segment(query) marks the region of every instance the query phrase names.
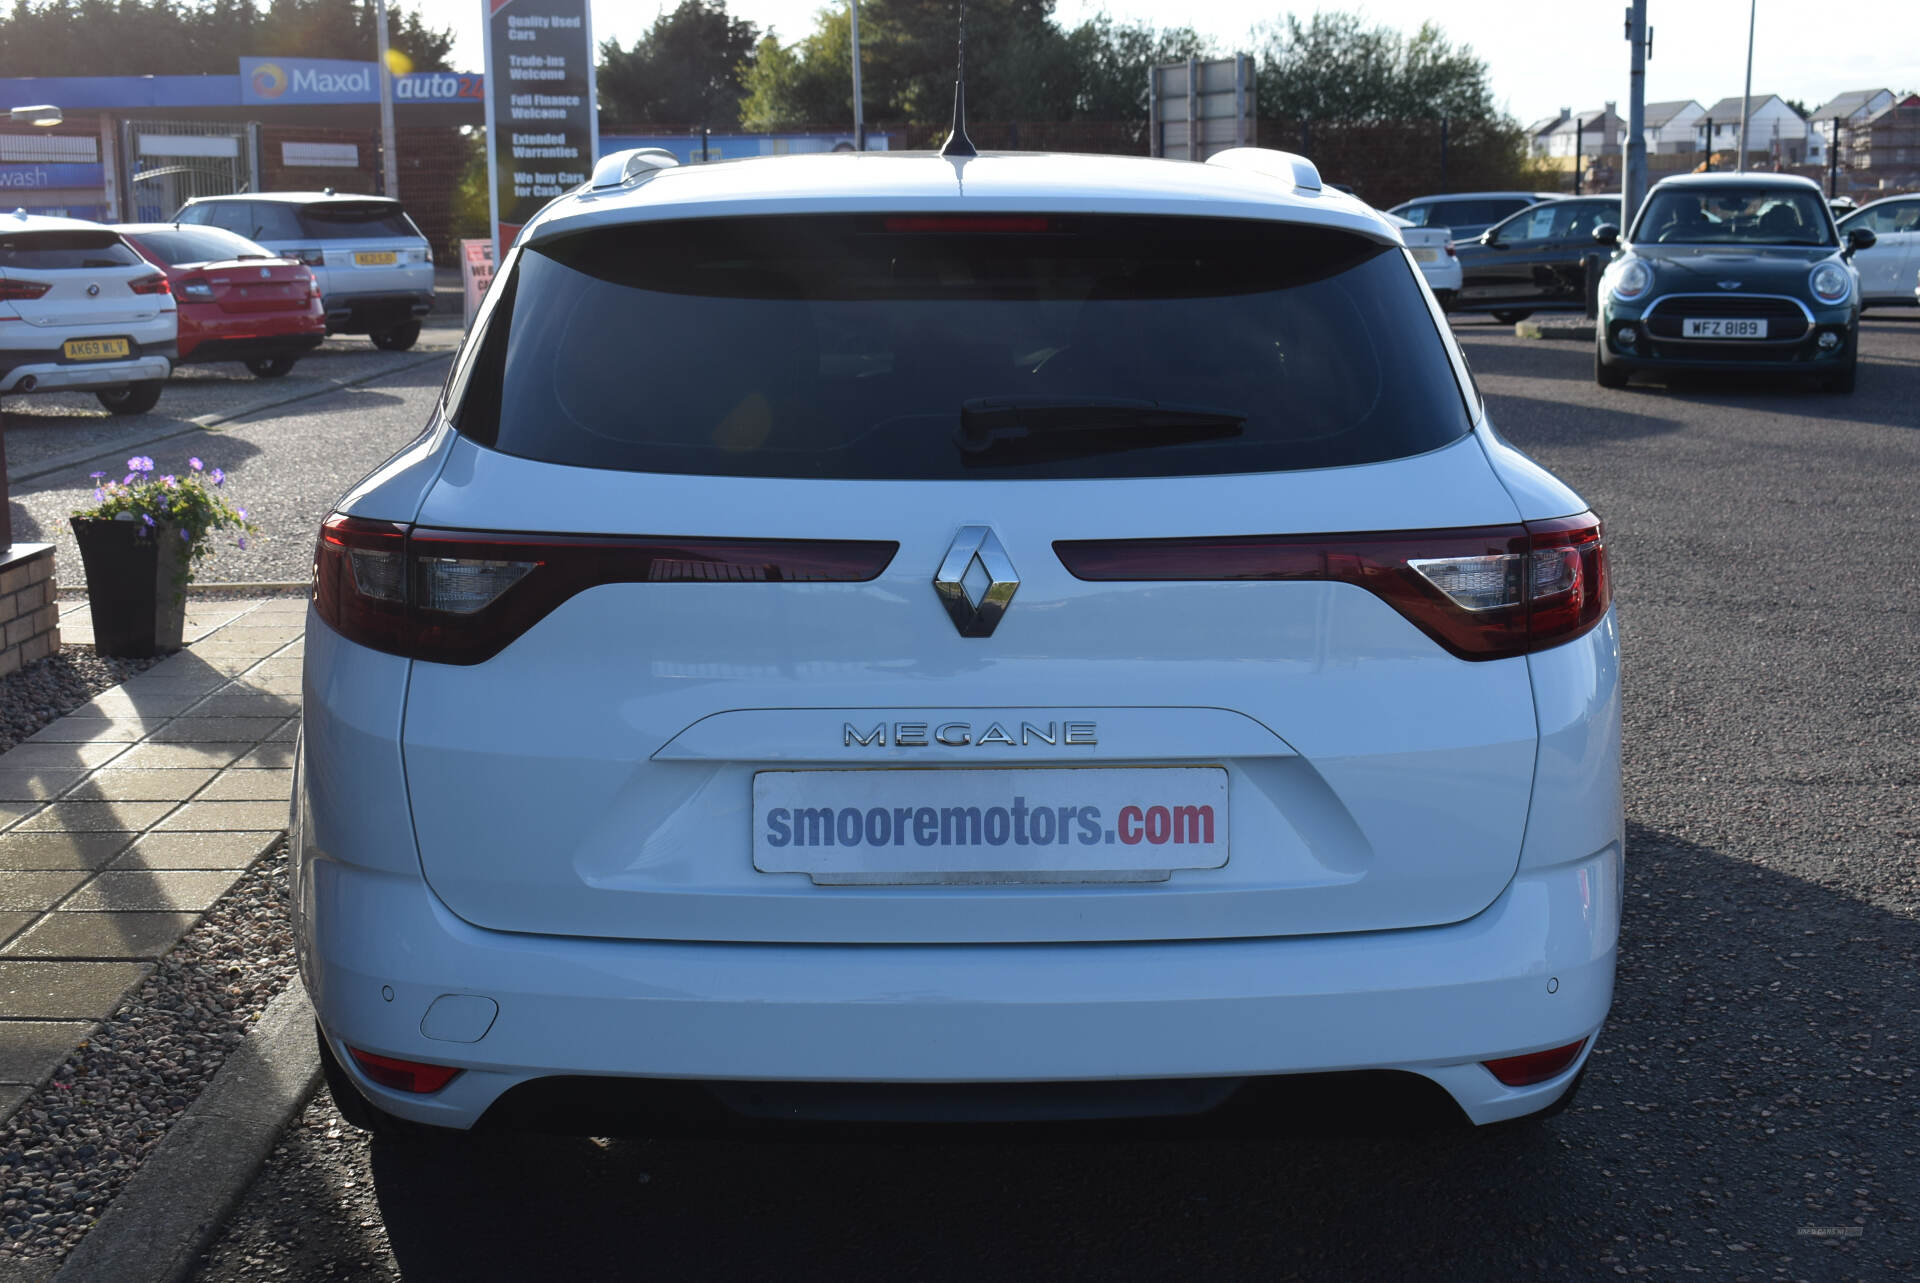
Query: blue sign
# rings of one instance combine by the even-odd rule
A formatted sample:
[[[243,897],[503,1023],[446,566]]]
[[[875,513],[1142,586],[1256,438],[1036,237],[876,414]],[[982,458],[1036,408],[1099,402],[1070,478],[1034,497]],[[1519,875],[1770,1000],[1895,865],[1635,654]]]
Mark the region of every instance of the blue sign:
[[[347,104],[378,103],[380,96],[377,63],[330,59],[242,57],[239,61],[240,102],[247,105]],[[395,101],[399,103],[471,101],[477,103],[484,100],[484,76],[445,72],[421,72],[393,77]]]
[[[0,163],[0,191],[68,189],[101,189],[104,183],[103,166],[98,163],[19,163]]]

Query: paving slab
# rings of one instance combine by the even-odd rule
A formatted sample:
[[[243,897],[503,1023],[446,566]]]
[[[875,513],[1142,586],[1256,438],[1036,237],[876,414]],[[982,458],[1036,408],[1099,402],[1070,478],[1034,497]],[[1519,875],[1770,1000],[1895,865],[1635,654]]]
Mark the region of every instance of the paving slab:
[[[102,871],[60,906],[67,911],[153,911],[198,912],[209,908],[239,877],[244,869],[202,870],[114,869]]]
[[[47,725],[27,738],[26,743],[132,743],[146,738],[166,724],[164,720],[131,716],[109,717],[90,717],[77,714],[68,714]]]
[[[36,920],[41,915],[31,912],[0,912],[0,944],[4,944],[24,927]]]
[[[87,875],[82,871],[0,871],[0,910],[15,912],[46,912],[69,894],[85,880]]]
[[[144,743],[130,747],[123,757],[114,759],[112,764],[115,768],[136,769],[164,769],[198,767],[225,767],[254,747],[246,743],[222,742],[218,743]]]
[[[42,1081],[93,1028],[90,1022],[56,1022],[19,1020],[0,1024],[0,1082],[19,1084],[36,1084]]]
[[[251,769],[234,767],[223,771],[195,796],[195,802],[258,800],[272,800],[285,804],[291,796],[292,770]]]
[[[146,689],[130,692],[123,687],[118,687],[99,695],[69,714],[75,716],[121,718],[160,719],[179,714],[192,705],[198,697],[193,689]]]
[[[299,701],[284,694],[248,689],[244,676],[230,686],[215,692],[191,708],[188,715],[195,717],[275,717],[283,719],[299,714]]]
[[[284,769],[294,767],[294,744],[289,742],[263,744],[233,763],[235,767],[245,769]]]
[[[177,911],[108,911],[94,912],[60,911],[45,915],[30,929],[6,945],[0,952],[10,957],[93,959],[156,959],[171,949],[199,918],[198,913]],[[0,1042],[4,1042],[6,1030],[0,1030]]]
[[[47,800],[67,790],[84,778],[84,772],[63,770],[0,769],[0,802]]]
[[[46,1020],[100,1020],[116,1007],[126,992],[148,972],[147,965],[130,962],[67,962],[0,960],[0,1017]],[[6,1024],[0,1022],[0,1043],[5,1043]]]
[[[65,796],[68,801],[95,800],[122,801],[155,800],[178,800],[192,796],[214,778],[215,770],[205,767],[176,769],[105,769],[97,771]]]
[[[5,828],[38,811],[43,803],[35,801],[0,803],[0,828]]]
[[[238,832],[184,832],[150,833],[143,836],[113,862],[114,869],[244,869],[268,850],[281,837],[281,829],[270,831]]]
[[[157,831],[242,831],[263,830],[285,825],[288,809],[286,800],[270,801],[253,800],[249,801],[193,801],[185,804],[164,819],[157,827]]]
[[[0,756],[0,767],[10,771],[37,769],[79,771],[103,765],[127,750],[128,745],[121,743],[24,742]]]
[[[178,804],[172,801],[58,801],[47,805],[19,823],[13,831],[43,831],[88,832],[119,830],[139,831],[152,826]]]
[[[267,717],[214,716],[210,717],[181,716],[155,729],[150,741],[158,744],[182,743],[260,742],[269,737],[287,717],[281,713]]]
[[[134,833],[121,831],[86,833],[33,832],[24,833],[17,830],[0,835],[0,870],[11,871],[55,870],[95,870],[105,866],[134,840]]]

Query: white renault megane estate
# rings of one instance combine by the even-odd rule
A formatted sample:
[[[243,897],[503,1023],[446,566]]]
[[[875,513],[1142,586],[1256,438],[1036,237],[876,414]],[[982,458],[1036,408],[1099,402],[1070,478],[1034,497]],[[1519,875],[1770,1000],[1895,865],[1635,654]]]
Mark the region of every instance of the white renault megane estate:
[[[848,154],[677,167],[653,154],[620,154],[525,227],[502,267],[424,434],[343,498],[318,534],[293,820],[297,937],[333,1092],[349,1119],[375,1129],[528,1125],[578,1128],[1214,1117],[1303,1087],[1343,1089],[1357,1120],[1403,1098],[1482,1124],[1550,1111],[1570,1094],[1611,1004],[1623,865],[1618,648],[1601,524],[1577,495],[1501,440],[1395,226],[1286,153],[1239,149],[1202,164],[1105,156]]]

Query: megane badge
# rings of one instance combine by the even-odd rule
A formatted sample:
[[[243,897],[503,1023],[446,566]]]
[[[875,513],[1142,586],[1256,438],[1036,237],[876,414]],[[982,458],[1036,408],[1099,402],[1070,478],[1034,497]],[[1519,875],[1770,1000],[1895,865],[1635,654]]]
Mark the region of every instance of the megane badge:
[[[961,636],[983,638],[992,634],[1019,587],[1019,579],[999,540],[986,526],[963,526],[948,550],[934,578],[934,587]]]
[[[1742,287],[1743,282],[1738,280],[1724,280],[1716,282],[1719,288],[1726,290],[1734,290]]]

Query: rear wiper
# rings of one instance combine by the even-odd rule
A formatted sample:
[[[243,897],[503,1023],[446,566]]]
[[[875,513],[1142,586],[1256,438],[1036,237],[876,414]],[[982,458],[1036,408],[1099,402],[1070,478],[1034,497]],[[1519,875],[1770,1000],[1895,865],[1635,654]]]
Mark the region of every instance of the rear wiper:
[[[1247,416],[1236,410],[1131,398],[1069,397],[1034,395],[1015,395],[971,399],[962,404],[958,444],[964,453],[979,454],[1007,444],[1039,438],[1059,438],[1067,434],[1110,433],[1097,441],[1090,437],[1072,444],[1085,449],[1127,449],[1159,439],[1184,440],[1238,436]]]

